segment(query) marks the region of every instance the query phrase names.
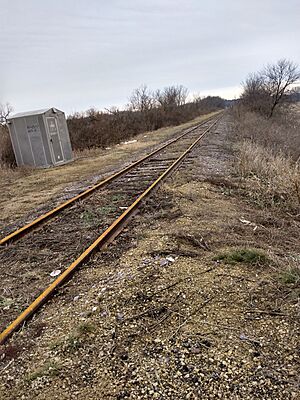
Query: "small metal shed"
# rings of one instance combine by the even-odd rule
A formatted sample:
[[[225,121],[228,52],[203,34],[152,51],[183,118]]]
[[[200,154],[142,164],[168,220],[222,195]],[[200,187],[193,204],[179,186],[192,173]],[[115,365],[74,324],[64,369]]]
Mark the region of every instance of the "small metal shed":
[[[41,110],[19,113],[10,117],[8,121],[8,126],[16,160],[18,166],[24,165],[47,168],[47,167],[60,165],[73,160],[72,149],[68,129],[64,112],[54,108],[50,108]]]

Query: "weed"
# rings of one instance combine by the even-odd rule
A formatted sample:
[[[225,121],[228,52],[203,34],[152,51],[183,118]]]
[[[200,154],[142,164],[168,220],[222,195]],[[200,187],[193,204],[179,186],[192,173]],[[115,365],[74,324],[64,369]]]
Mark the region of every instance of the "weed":
[[[269,258],[261,250],[253,249],[249,249],[243,248],[245,249],[234,249],[227,252],[221,253],[212,259],[215,261],[223,261],[224,263],[234,265],[238,263],[243,263],[251,265],[262,265],[266,264],[270,262]]]
[[[110,205],[104,206],[96,210],[101,214],[104,215],[106,215],[110,213],[114,212],[118,209],[117,208],[115,205],[111,204]]]
[[[76,333],[72,333],[65,338],[56,340],[49,345],[50,350],[61,350],[69,352],[74,352],[79,349],[82,345],[79,335]]]
[[[29,374],[26,376],[26,380],[30,382],[36,380],[36,379],[44,376],[53,377],[58,376],[62,368],[57,362],[51,361],[45,364],[41,367],[37,369],[33,372]]]
[[[0,296],[0,307],[4,310],[9,309],[13,302],[14,301],[10,298],[2,296]]]
[[[59,340],[56,340],[50,343],[49,346],[50,350],[55,350],[59,348],[63,345],[63,340],[61,339],[57,339]]]
[[[122,200],[124,199],[124,195],[120,194],[116,194],[112,196],[112,200],[113,202],[117,202]]]
[[[79,349],[81,346],[82,345],[81,342],[79,335],[73,334],[72,334],[68,336],[64,344],[64,348],[67,350],[71,351],[75,351]]]
[[[77,332],[78,330],[79,335],[85,335],[83,334],[93,333],[95,330],[95,326],[93,324],[86,322],[82,322],[77,328]]]
[[[93,223],[95,218],[95,215],[90,211],[89,210],[85,210],[81,215],[81,217],[85,223],[89,225]]]
[[[298,284],[300,281],[300,268],[298,267],[293,267],[295,268],[291,268],[285,271],[280,274],[280,281],[285,284]]]
[[[70,352],[74,352],[78,350],[83,345],[84,337],[91,333],[95,332],[96,327],[92,324],[88,322],[83,322],[71,333],[63,339],[60,339],[55,341],[49,346],[51,350],[57,350],[61,349],[64,351]]]

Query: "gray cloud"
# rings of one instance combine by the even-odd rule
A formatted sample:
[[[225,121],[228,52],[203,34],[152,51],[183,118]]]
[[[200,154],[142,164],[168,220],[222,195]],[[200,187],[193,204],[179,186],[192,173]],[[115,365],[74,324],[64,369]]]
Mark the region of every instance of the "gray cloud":
[[[54,105],[67,111],[81,110],[92,106],[101,107],[125,104],[132,89],[144,83],[154,88],[176,83],[185,85],[192,91],[202,93],[237,94],[236,88],[249,72],[259,69],[263,65],[285,56],[300,63],[299,40],[300,1],[256,0],[251,1],[225,0],[176,0],[126,0],[100,1],[66,0],[38,1],[0,0],[1,19],[0,34],[0,101],[10,101],[17,111]]]

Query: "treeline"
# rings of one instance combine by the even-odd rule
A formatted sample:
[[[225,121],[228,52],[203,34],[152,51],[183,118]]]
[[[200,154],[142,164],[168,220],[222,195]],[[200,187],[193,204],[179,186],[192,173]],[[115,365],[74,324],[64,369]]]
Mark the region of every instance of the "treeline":
[[[173,86],[167,87],[162,90],[151,91],[144,85],[132,92],[128,103],[124,110],[113,107],[104,111],[100,111],[93,109],[80,113],[76,113],[68,117],[67,121],[73,150],[81,150],[99,147],[106,147],[128,139],[142,132],[156,130],[162,127],[181,124],[202,114],[217,110],[225,107],[225,100],[219,97],[194,97],[193,101],[187,102],[188,93],[187,89],[182,86]],[[16,165],[13,151],[6,123],[13,108],[8,104],[0,105],[0,166],[7,166],[12,167]]]
[[[188,93],[187,89],[180,85],[167,87],[162,90],[151,91],[144,85],[133,91],[125,110],[121,110],[117,108],[113,108],[102,111],[91,109],[83,113],[76,113],[68,117],[68,124],[72,145],[74,150],[82,150],[86,148],[101,147],[105,147],[114,144],[132,137],[142,132],[149,131],[154,131],[162,127],[181,124],[202,114],[217,110],[225,107],[225,103],[223,99],[219,97],[204,97],[206,98],[195,97],[193,101],[187,102]]]

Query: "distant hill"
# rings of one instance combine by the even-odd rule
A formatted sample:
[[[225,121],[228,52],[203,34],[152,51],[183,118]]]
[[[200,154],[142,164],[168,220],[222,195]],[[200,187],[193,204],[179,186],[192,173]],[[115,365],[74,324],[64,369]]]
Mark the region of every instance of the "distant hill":
[[[290,101],[293,102],[300,102],[300,88],[299,88],[288,96]]]

